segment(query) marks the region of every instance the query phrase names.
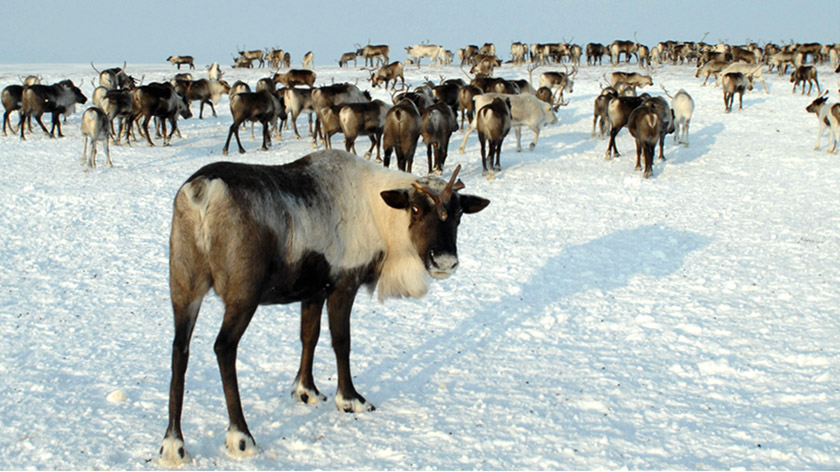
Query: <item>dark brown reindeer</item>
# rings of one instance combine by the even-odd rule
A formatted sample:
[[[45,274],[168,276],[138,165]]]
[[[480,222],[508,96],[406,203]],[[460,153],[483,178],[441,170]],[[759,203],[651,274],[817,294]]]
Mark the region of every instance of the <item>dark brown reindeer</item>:
[[[481,107],[476,113],[476,127],[478,134],[483,171],[489,180],[494,178],[494,172],[501,172],[500,160],[501,146],[511,127],[511,106],[509,98],[494,97],[490,103]]]
[[[435,173],[441,175],[448,153],[449,143],[452,133],[458,130],[458,125],[457,118],[449,105],[439,101],[424,111],[422,115],[422,123],[421,134],[427,149],[428,169],[429,174]]]
[[[291,394],[303,403],[317,403],[326,399],[315,385],[312,369],[315,348],[319,340],[322,309],[326,303],[333,349],[336,357],[338,385],[335,400],[339,411],[360,412],[373,410],[373,406],[354,388],[349,359],[351,343],[350,318],[355,295],[362,286],[378,290],[379,299],[422,296],[428,291],[429,278],[448,278],[458,266],[457,231],[462,214],[474,214],[487,207],[489,200],[458,192],[465,187],[457,178],[458,168],[448,182],[432,177],[421,178],[378,166],[339,150],[318,151],[284,166],[267,166],[222,162],[205,166],[190,177],[179,190],[175,198],[170,245],[170,289],[175,329],[172,351],[172,374],[169,396],[169,419],[158,460],[165,466],[178,467],[189,461],[181,425],[190,340],[204,296],[212,287],[225,305],[224,319],[214,347],[223,383],[229,421],[224,441],[230,454],[236,457],[254,456],[259,451],[243,415],[236,365],[238,345],[259,305],[301,303],[301,361]]]
[[[230,128],[222,154],[227,155],[231,137],[235,135],[240,155],[246,152],[239,139],[239,130],[242,124],[247,121],[258,122],[263,125],[263,141],[261,150],[266,151],[271,143],[269,124],[277,119],[283,111],[279,100],[274,93],[268,90],[262,90],[258,92],[242,92],[231,97],[230,102],[231,114],[234,121]]]
[[[384,166],[389,168],[391,153],[395,153],[397,161],[397,166],[400,170],[411,173],[416,148],[421,133],[422,121],[421,115],[416,105],[409,98],[405,98],[392,107],[386,114],[382,142],[384,153]]]
[[[648,178],[652,176],[653,170],[654,150],[656,143],[665,138],[660,133],[662,126],[659,115],[653,106],[643,105],[634,109],[630,114],[627,121],[627,126],[630,133],[635,139],[636,147],[636,163],[635,170],[642,170],[640,158],[643,153],[644,159],[644,169],[643,174],[644,178]]]
[[[24,123],[29,117],[34,117],[43,131],[54,138],[57,127],[59,137],[63,137],[59,116],[68,112],[74,108],[77,103],[82,104],[86,103],[87,99],[77,87],[69,79],[50,85],[33,85],[24,88],[22,92],[20,114],[20,137],[25,140]],[[50,131],[47,130],[41,118],[44,113],[50,113],[52,117],[52,125]]]

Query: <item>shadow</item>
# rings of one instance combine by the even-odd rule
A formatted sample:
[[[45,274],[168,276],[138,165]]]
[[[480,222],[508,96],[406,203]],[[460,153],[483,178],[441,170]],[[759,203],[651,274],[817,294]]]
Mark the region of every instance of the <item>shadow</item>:
[[[717,137],[724,129],[723,123],[719,122],[715,122],[696,131],[693,127],[689,129],[689,146],[677,145],[673,145],[673,138],[670,134],[666,139],[666,165],[678,165],[693,162],[705,155],[709,154],[717,139]]]
[[[374,403],[382,403],[430,381],[440,368],[451,364],[461,353],[479,350],[503,337],[508,330],[522,325],[524,321],[541,315],[547,307],[582,292],[590,290],[609,291],[623,287],[634,277],[643,276],[661,279],[675,273],[683,266],[686,256],[710,244],[710,238],[700,234],[682,232],[665,226],[648,225],[626,230],[622,230],[582,244],[568,247],[546,261],[542,268],[523,284],[519,292],[504,297],[494,304],[478,309],[473,316],[462,321],[450,330],[432,338],[404,354],[404,359],[411,359],[412,366],[423,367],[406,380],[394,382],[392,376],[385,374],[394,367],[388,364],[379,364],[360,373],[368,384],[387,386],[373,398]]]

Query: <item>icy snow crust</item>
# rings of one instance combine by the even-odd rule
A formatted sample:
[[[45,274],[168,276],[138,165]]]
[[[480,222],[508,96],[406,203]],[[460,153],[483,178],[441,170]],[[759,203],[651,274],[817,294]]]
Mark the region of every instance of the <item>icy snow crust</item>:
[[[658,162],[649,181],[634,170],[634,143],[625,129],[618,137],[619,158],[605,162],[606,141],[590,139],[592,109],[602,75],[618,68],[582,66],[569,105],[558,111],[559,123],[544,130],[534,151],[515,152],[512,132],[503,145],[502,170],[492,182],[481,176],[477,138],[471,136],[464,156],[456,153],[461,134],[453,136],[445,176],[459,163],[466,190],[492,200],[486,211],[463,218],[459,241],[461,267],[451,279],[435,281],[425,299],[379,302],[362,291],[354,307],[352,364],[357,389],[378,409],[352,415],[335,409],[335,364],[325,324],[315,366],[315,380],[330,400],[315,406],[295,403],[290,395],[298,362],[299,305],[260,307],[239,349],[239,373],[244,409],[261,454],[238,461],[224,451],[227,414],[212,345],[223,314],[218,297],[207,296],[192,341],[182,426],[193,469],[840,469],[840,320],[840,215],[840,156],[814,150],[818,120],[803,109],[813,99],[791,93],[789,80],[768,73],[769,96],[760,88],[744,95],[744,108],[724,115],[721,89],[701,86],[690,65],[655,69],[653,94],[685,88],[696,101],[689,147],[675,146],[668,136],[665,162]],[[183,136],[170,146],[111,146],[114,168],[81,166],[80,106],[64,127],[65,139],[50,139],[38,129],[22,141],[16,135],[0,138],[2,263],[0,267],[0,469],[154,469],[166,425],[172,327],[168,288],[168,243],[173,197],[184,180],[201,166],[218,160],[231,122],[227,96],[222,98],[217,119],[209,113],[179,123]],[[19,75],[41,74],[47,84],[70,77],[91,97],[94,72],[86,65],[0,65],[0,86],[19,82]],[[266,164],[287,163],[312,151],[309,139],[295,140],[290,130],[267,152],[259,152],[260,128],[255,142],[242,132],[246,155],[231,153],[226,160]],[[363,69],[317,68],[319,85],[349,80],[369,89]],[[171,78],[176,70],[166,65],[128,65],[128,73],[147,82]],[[406,67],[408,82],[463,76],[457,67],[433,69]],[[226,80],[254,83],[270,71],[226,71]],[[833,71],[820,65],[820,77],[836,99]],[[498,76],[527,79],[526,70],[505,66]],[[414,173],[425,172],[425,148],[418,147]],[[389,100],[389,94],[377,88],[373,97]]]

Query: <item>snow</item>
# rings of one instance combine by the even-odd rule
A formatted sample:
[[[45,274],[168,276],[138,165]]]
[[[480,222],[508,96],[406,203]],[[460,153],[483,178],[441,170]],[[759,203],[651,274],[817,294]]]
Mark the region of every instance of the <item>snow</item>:
[[[260,307],[240,346],[238,364],[244,411],[261,453],[253,458],[233,459],[224,450],[227,417],[213,346],[223,309],[216,296],[206,298],[192,342],[182,426],[194,469],[840,469],[839,305],[840,283],[840,157],[813,149],[818,120],[803,109],[814,98],[791,93],[788,79],[767,73],[770,95],[760,88],[744,95],[744,109],[724,114],[721,89],[701,85],[690,66],[666,66],[653,71],[654,94],[686,88],[696,102],[689,147],[675,146],[668,136],[665,162],[657,162],[651,180],[634,171],[634,143],[625,130],[618,137],[619,158],[604,161],[605,141],[590,139],[592,108],[603,75],[614,67],[581,67],[569,105],[558,111],[559,123],[545,128],[534,151],[515,152],[513,134],[504,142],[501,171],[492,182],[482,177],[475,134],[461,156],[452,143],[445,175],[461,163],[465,191],[491,199],[488,209],[463,219],[459,240],[460,270],[447,280],[435,281],[425,299],[380,301],[362,291],[354,307],[352,364],[356,387],[376,408],[374,412],[342,413],[335,408],[335,363],[326,326],[316,356],[315,379],[328,400],[315,406],[296,403],[290,398],[299,357],[298,305]],[[80,106],[64,127],[65,139],[50,139],[38,129],[26,138],[2,137],[0,299],[0,469],[155,469],[166,424],[172,328],[168,289],[168,241],[173,197],[180,184],[199,167],[219,159],[231,120],[225,96],[215,116],[183,121],[171,147],[111,146],[114,168],[81,166]],[[87,64],[0,65],[0,85],[19,83],[19,75],[41,74],[48,83],[71,77],[90,98],[94,73]],[[311,143],[288,132],[267,152],[260,152],[258,141],[243,136],[246,155],[230,154],[228,161],[285,164],[312,151]],[[366,89],[366,71],[318,67],[318,84],[351,80]],[[176,71],[167,65],[129,65],[129,73],[148,82],[171,77]],[[463,76],[458,68],[434,69],[406,67],[408,82]],[[227,71],[225,79],[255,83],[267,70]],[[497,73],[508,78],[528,78],[525,70],[506,66]],[[835,79],[827,65],[818,67],[823,86]],[[415,174],[426,169],[422,145],[416,156]],[[389,100],[379,88],[372,95]]]

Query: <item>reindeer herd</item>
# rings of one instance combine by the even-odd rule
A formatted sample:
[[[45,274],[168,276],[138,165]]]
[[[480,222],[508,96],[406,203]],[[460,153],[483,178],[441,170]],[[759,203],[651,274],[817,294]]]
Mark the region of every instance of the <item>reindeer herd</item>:
[[[510,60],[502,61],[493,44],[468,45],[454,53],[438,45],[424,43],[405,47],[406,61],[391,61],[391,48],[386,45],[359,45],[341,56],[338,67],[356,66],[360,58],[371,88],[390,89],[391,101],[374,100],[356,84],[317,85],[312,52],[303,55],[303,69],[291,69],[290,54],[282,49],[248,50],[238,47],[232,68],[269,66],[275,70],[272,76],[259,80],[253,92],[246,82],[227,83],[218,62],[209,67],[206,78],[194,78],[193,72],[177,73],[170,81],[146,83],[127,74],[124,66],[99,71],[92,63],[96,76],[92,104],[103,113],[84,113],[85,156],[91,141],[90,166],[95,166],[96,142],[109,141],[130,143],[140,138],[155,146],[148,124],[155,120],[154,133],[167,147],[175,134],[180,135],[178,120],[191,117],[190,102],[200,101],[199,118],[208,104],[214,116],[222,95],[229,95],[232,121],[223,150],[226,154],[234,136],[240,153],[245,153],[238,131],[247,122],[262,124],[263,132],[262,150],[270,148],[272,132],[279,142],[282,130],[292,128],[297,139],[301,138],[296,121],[301,114],[307,115],[313,146],[332,147],[332,136],[343,134],[346,150],[355,152],[355,139],[367,135],[371,142],[366,158],[376,149],[376,160],[390,166],[391,155],[395,153],[398,169],[410,171],[419,139],[426,144],[429,174],[443,172],[452,132],[465,128],[461,153],[472,129],[478,131],[483,169],[489,179],[501,170],[500,146],[511,128],[516,132],[516,151],[521,150],[521,127],[526,126],[535,133],[529,149],[534,149],[541,129],[557,122],[556,112],[568,102],[585,51],[587,65],[601,64],[605,55],[615,68],[634,59],[641,71],[616,70],[603,75],[602,92],[594,102],[592,137],[609,138],[605,159],[618,154],[614,139],[625,125],[637,142],[637,154],[643,154],[647,142],[662,141],[664,135],[680,129],[679,142],[687,145],[693,100],[683,89],[668,104],[638,89],[655,85],[649,72],[656,64],[692,64],[705,86],[711,77],[722,90],[725,113],[732,111],[736,94],[742,109],[744,95],[758,80],[769,93],[761,71],[785,74],[791,67],[790,82],[809,96],[814,85],[823,96],[815,65],[828,61],[840,72],[840,45],[797,44],[757,46],[666,41],[649,48],[633,39],[606,44],[590,43],[582,47],[567,42],[538,44],[511,43]],[[33,117],[46,134],[62,136],[60,115],[65,117],[87,101],[78,86],[67,80],[43,86],[37,77],[29,77],[21,84],[8,85],[3,91],[3,133],[18,132],[24,139]],[[407,64],[420,69],[423,59],[429,59],[430,69],[451,65],[457,57],[462,77],[409,86],[404,78]],[[504,64],[527,68],[528,80],[511,80],[493,75]],[[651,106],[652,99],[657,105],[658,126],[649,125],[655,120],[650,112],[644,120],[629,117],[639,106]],[[183,64],[195,70],[194,57],[174,55],[166,59],[179,70]],[[48,131],[41,119],[44,112],[52,115],[52,127]],[[11,124],[10,113],[19,112],[19,128]],[[536,81],[533,72],[540,68],[554,68],[540,73]],[[643,175],[652,175],[649,164]]]
[[[103,142],[110,167],[110,142],[131,144],[141,138],[153,147],[157,138],[167,147],[179,129],[178,120],[192,118],[191,101],[200,101],[199,120],[207,103],[213,114],[223,95],[228,95],[232,120],[222,152],[226,155],[235,136],[239,153],[246,153],[238,134],[248,122],[261,124],[263,151],[290,126],[299,140],[297,118],[307,114],[312,146],[325,148],[286,165],[268,166],[222,162],[205,165],[182,184],[175,199],[170,246],[170,290],[175,320],[168,424],[160,452],[160,463],[178,467],[189,460],[180,426],[190,339],[203,298],[212,287],[225,303],[224,321],[214,347],[222,376],[230,424],[224,439],[231,456],[242,457],[260,453],[243,415],[236,373],[236,354],[239,341],[259,305],[301,302],[301,361],[292,392],[296,400],[314,405],[327,399],[316,388],[311,365],[319,336],[321,312],[326,304],[338,372],[335,404],[342,411],[363,412],[374,408],[354,387],[350,367],[350,311],[360,286],[378,290],[379,298],[424,296],[430,278],[448,278],[458,266],[456,238],[461,215],[481,212],[490,202],[482,197],[460,193],[459,164],[448,180],[442,179],[452,135],[462,129],[461,154],[472,131],[477,130],[483,174],[490,180],[501,171],[501,146],[512,128],[516,135],[516,151],[521,151],[521,129],[525,126],[535,134],[528,148],[534,150],[542,128],[558,123],[556,112],[571,100],[583,50],[591,67],[607,56],[615,67],[634,58],[642,72],[615,71],[603,74],[600,94],[594,100],[591,138],[609,139],[604,158],[617,157],[616,137],[625,126],[636,143],[636,167],[646,179],[652,176],[655,156],[664,161],[665,138],[687,146],[695,102],[684,89],[671,95],[660,82],[664,96],[640,91],[655,84],[649,71],[656,63],[693,64],[706,83],[712,75],[722,90],[726,114],[732,110],[736,93],[743,108],[743,94],[762,78],[763,67],[783,75],[790,65],[793,87],[815,84],[819,95],[805,110],[819,119],[818,149],[826,127],[830,130],[830,152],[835,152],[840,132],[840,103],[831,102],[817,81],[815,63],[840,64],[839,48],[812,44],[757,47],[664,42],[650,48],[635,41],[615,41],[610,44],[512,44],[509,65],[527,68],[529,80],[512,80],[492,75],[503,63],[492,44],[469,45],[454,54],[440,46],[422,44],[406,47],[407,62],[391,62],[388,45],[358,46],[341,57],[339,68],[362,56],[370,87],[390,89],[390,102],[375,98],[356,83],[334,83],[318,86],[311,52],[304,56],[304,68],[292,70],[287,51],[240,51],[234,66],[270,63],[276,72],[254,84],[224,81],[218,62],[207,68],[207,79],[180,72],[168,81],[146,83],[129,75],[125,66],[95,71],[93,105],[82,114],[83,162],[94,168],[98,142]],[[8,128],[24,139],[33,117],[46,134],[62,137],[61,122],[88,99],[70,79],[42,86],[40,77],[28,77],[2,90],[4,136]],[[418,68],[426,57],[434,69],[450,64],[455,56],[466,78],[443,78],[409,87],[404,77],[406,64]],[[427,177],[413,176],[413,160],[421,138],[427,152]],[[356,140],[365,135],[371,142],[364,159],[354,157]],[[191,56],[170,56],[171,65],[196,67]],[[344,151],[332,149],[332,136],[344,135]],[[542,66],[556,68],[540,74],[535,88],[533,73]],[[41,116],[51,113],[52,127],[48,132]],[[9,113],[19,112],[18,129],[13,126]],[[393,154],[398,169],[388,169]]]

